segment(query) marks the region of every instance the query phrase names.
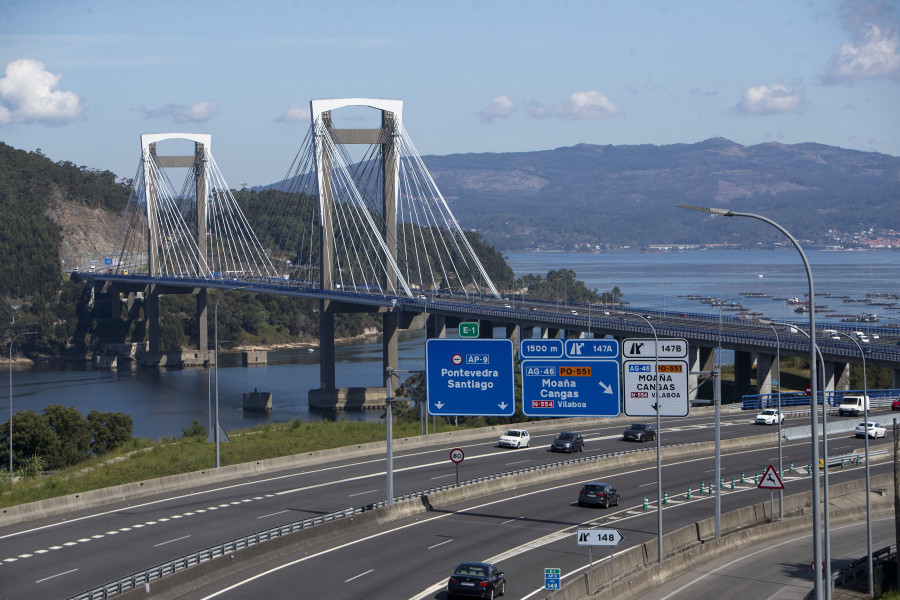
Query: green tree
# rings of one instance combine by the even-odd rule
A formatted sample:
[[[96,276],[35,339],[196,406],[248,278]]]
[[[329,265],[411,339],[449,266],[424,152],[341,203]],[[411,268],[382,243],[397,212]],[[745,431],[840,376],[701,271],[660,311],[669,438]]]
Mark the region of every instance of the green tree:
[[[45,456],[47,468],[53,470],[76,464],[90,456],[90,448],[91,436],[88,424],[79,411],[73,407],[64,407],[60,405],[49,405],[44,410],[44,416],[57,438],[55,454]]]
[[[123,445],[131,440],[133,428],[133,420],[131,416],[121,412],[102,412],[93,409],[88,415],[87,419],[92,437],[91,447],[94,453],[101,455],[109,452]]]
[[[47,419],[32,410],[16,412],[13,418],[13,470],[27,458],[35,456],[54,456],[58,451],[58,440]],[[0,461],[8,468],[9,460],[9,420],[2,425],[2,433],[0,433]]]

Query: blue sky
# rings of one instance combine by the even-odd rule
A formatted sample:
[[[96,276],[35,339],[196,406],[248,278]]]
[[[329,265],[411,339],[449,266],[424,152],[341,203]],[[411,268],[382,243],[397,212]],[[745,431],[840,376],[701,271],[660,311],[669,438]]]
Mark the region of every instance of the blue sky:
[[[528,151],[585,143],[618,145],[691,143],[722,136],[741,144],[812,142],[900,156],[900,5],[899,1],[691,0],[448,1],[408,0],[306,2],[67,0],[0,0],[0,141],[23,150],[39,149],[49,157],[133,177],[140,159],[140,133],[181,132],[211,133],[213,155],[231,187],[267,184],[283,178],[307,131],[309,99],[356,97],[403,99],[404,123],[421,154]],[[374,125],[374,112],[345,108],[334,115],[338,127]]]

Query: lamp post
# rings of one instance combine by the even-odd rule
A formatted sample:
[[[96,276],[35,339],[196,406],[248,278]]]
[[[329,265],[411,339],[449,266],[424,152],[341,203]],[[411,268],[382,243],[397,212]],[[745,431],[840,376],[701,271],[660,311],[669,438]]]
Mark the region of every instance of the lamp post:
[[[778,423],[778,449],[779,471],[779,476],[783,476],[783,460],[782,437],[782,422],[783,418],[781,400],[781,382],[780,359],[780,339],[776,328],[773,322],[765,320],[760,320],[760,323],[767,325],[772,329],[776,339],[776,367],[778,388],[777,399]],[[779,520],[783,520],[783,488],[779,490]]]
[[[29,335],[36,335],[38,332],[24,332],[14,336],[10,342],[9,351],[9,454],[9,472],[10,478],[12,478],[13,470],[13,411],[12,388],[12,351],[15,340],[19,337]]]
[[[867,544],[867,573],[868,593],[871,597],[874,593],[871,518],[870,481],[869,456],[868,415],[869,400],[867,394],[867,386],[865,354],[862,347],[856,339],[849,335],[840,331],[832,330],[831,333],[833,339],[846,338],[855,344],[859,350],[862,361],[863,381],[863,390],[864,422],[866,423],[865,448],[866,463],[865,468],[866,496],[866,522]]]
[[[656,422],[656,448],[657,470],[657,512],[658,542],[658,560],[661,565],[664,558],[663,547],[662,502],[662,482],[661,449],[660,407],[659,388],[659,368],[659,348],[658,337],[656,329],[647,317],[637,313],[624,312],[621,314],[637,317],[645,321],[652,331],[654,339],[655,370],[653,380],[654,381],[653,390],[655,402]]]
[[[213,422],[214,431],[215,455],[216,468],[220,468],[220,438],[219,407],[218,362],[218,321],[217,314],[219,302],[228,292],[247,288],[252,286],[240,286],[226,289],[220,294],[216,301],[214,308],[214,327],[215,335],[214,339],[215,353],[215,410]]]
[[[814,600],[824,600],[822,585],[822,545],[820,528],[822,520],[819,492],[819,476],[818,469],[814,467],[812,480],[813,536],[813,556]],[[806,256],[798,241],[783,226],[768,218],[757,214],[737,212],[720,208],[710,208],[682,205],[677,207],[725,217],[745,217],[762,221],[774,227],[788,238],[800,255],[807,275],[810,302],[814,304],[814,283],[810,266]],[[810,416],[812,440],[811,447],[812,465],[819,464],[817,400],[816,351],[815,336],[811,335],[810,344]],[[815,311],[813,306],[809,312],[809,327],[811,333],[815,333]]]

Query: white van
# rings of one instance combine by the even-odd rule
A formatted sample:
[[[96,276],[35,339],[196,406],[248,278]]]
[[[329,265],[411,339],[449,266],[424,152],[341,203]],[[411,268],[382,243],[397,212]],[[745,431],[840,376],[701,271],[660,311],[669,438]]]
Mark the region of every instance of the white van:
[[[869,343],[869,338],[864,332],[860,331],[853,331],[852,334],[854,338],[858,341],[862,343]]]
[[[867,396],[854,396],[846,395],[842,400],[838,407],[839,416],[859,416],[863,415],[865,411],[870,410],[870,398]]]

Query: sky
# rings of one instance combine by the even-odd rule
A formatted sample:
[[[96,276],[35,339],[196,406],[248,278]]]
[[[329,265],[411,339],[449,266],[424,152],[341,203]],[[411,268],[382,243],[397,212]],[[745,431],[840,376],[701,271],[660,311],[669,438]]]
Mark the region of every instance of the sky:
[[[544,150],[578,144],[620,145],[693,143],[720,136],[746,146],[769,142],[789,144],[811,142],[900,156],[900,0],[399,0],[265,1],[0,0],[0,141],[22,150],[39,151],[53,159],[133,178],[141,158],[140,134],[179,132],[211,134],[213,156],[231,188],[269,184],[284,178],[309,129],[309,100],[327,98],[387,98],[403,100],[403,123],[421,155]],[[372,109],[344,108],[333,114],[336,127],[375,127],[379,115]],[[189,154],[174,142],[159,154]]]

